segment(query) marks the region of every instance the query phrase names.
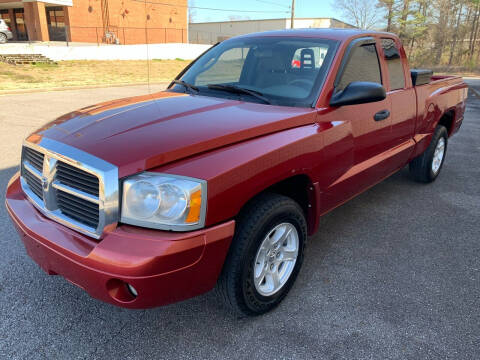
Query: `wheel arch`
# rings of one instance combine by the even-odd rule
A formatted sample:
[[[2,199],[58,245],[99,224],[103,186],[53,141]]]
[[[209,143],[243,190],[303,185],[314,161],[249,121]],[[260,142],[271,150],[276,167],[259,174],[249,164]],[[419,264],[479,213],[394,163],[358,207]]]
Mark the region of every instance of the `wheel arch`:
[[[297,174],[277,182],[260,191],[248,200],[241,208],[237,215],[238,218],[248,206],[258,198],[266,193],[273,193],[282,195],[290,198],[296,202],[303,210],[307,224],[308,236],[313,234],[318,230],[319,210],[319,198],[318,183],[313,183],[310,177],[306,174]]]
[[[440,125],[444,126],[447,130],[449,137],[451,136],[454,128],[455,120],[455,109],[452,108],[445,111],[439,118],[435,127],[439,125]]]

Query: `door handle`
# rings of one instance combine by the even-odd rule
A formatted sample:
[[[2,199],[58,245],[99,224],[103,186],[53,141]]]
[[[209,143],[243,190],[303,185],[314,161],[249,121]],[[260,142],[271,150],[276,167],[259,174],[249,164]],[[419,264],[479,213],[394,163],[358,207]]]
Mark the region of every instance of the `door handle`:
[[[381,121],[386,119],[390,117],[390,111],[388,110],[384,110],[377,112],[374,116],[374,120],[377,121]]]

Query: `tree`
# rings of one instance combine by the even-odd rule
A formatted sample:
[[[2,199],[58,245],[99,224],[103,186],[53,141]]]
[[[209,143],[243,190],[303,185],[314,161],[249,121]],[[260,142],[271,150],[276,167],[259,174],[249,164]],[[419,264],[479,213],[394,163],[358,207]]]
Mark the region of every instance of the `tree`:
[[[480,73],[480,0],[339,0],[333,4],[341,13],[344,19],[361,28],[367,29],[372,28],[398,33],[403,43],[410,61],[414,67],[437,67],[443,71],[445,66],[450,67],[460,67],[465,71],[475,71]]]
[[[470,3],[474,10],[473,11],[473,20],[471,26],[469,44],[469,62],[470,64],[472,60],[474,55],[477,38],[479,29],[480,13],[480,0],[470,0]],[[477,58],[478,60],[478,55]]]
[[[410,0],[404,0],[403,2],[403,6],[401,14],[399,21],[400,25],[399,37],[403,40],[405,40],[407,36],[406,32],[407,28],[407,23],[409,14]]]
[[[452,42],[450,48],[450,52],[448,64],[450,67],[452,64],[454,55],[456,48],[457,42],[460,32],[460,23],[464,4],[463,0],[458,2],[460,3],[455,5],[459,7],[455,9],[457,17],[455,24],[455,29],[454,29]]]
[[[378,10],[376,1],[368,0],[336,0],[332,5],[340,10],[345,19],[361,29],[366,29],[379,28],[380,26],[381,13]]]
[[[387,23],[386,31],[389,32],[393,31],[392,27],[392,23],[394,18],[394,10],[395,0],[379,0],[377,6],[379,8],[384,8],[386,12],[386,16],[385,16]]]

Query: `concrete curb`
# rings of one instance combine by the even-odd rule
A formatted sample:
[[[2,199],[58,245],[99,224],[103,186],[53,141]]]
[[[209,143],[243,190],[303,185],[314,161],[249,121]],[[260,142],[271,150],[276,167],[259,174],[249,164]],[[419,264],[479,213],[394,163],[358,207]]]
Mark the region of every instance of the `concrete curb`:
[[[13,90],[0,90],[0,96],[9,95],[24,94],[44,92],[69,91],[67,90],[79,90],[101,88],[128,87],[131,86],[144,86],[148,85],[153,86],[166,86],[171,82],[151,83],[144,82],[142,83],[130,83],[108,84],[102,84],[83,86],[58,87],[52,88],[25,89]]]

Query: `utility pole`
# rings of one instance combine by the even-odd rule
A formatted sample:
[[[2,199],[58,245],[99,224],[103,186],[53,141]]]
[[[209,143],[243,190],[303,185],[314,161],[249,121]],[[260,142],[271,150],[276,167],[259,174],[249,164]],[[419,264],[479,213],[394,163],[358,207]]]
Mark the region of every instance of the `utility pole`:
[[[295,8],[295,0],[292,0],[291,11],[291,29],[295,28],[294,27]]]

